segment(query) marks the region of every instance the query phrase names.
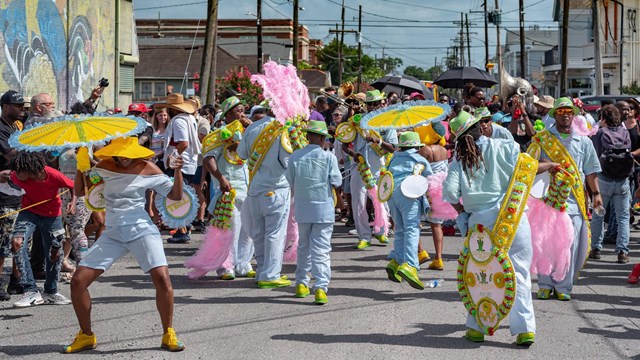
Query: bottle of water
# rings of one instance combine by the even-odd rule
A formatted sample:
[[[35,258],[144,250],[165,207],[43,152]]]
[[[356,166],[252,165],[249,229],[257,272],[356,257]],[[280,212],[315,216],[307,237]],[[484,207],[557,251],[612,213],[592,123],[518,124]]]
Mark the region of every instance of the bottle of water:
[[[443,279],[438,279],[436,280],[431,280],[424,282],[425,289],[426,288],[434,288],[443,286],[445,280]]]

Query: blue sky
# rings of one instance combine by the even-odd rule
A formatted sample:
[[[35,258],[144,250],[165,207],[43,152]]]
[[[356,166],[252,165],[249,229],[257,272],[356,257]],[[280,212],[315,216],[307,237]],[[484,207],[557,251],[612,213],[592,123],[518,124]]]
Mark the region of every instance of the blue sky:
[[[383,50],[385,55],[403,59],[404,66],[413,65],[428,68],[445,56],[447,47],[451,46],[460,29],[454,22],[459,22],[461,11],[469,14],[472,65],[484,68],[484,25],[483,14],[469,12],[474,11],[482,11],[483,0],[346,0],[345,29],[357,29],[358,5],[363,5],[363,51],[369,55],[381,57]],[[206,0],[134,0],[135,18],[144,19],[168,19],[203,18],[206,13]],[[328,43],[335,35],[329,35],[329,28],[335,28],[335,23],[340,23],[341,11],[341,0],[299,0],[301,6],[305,10],[299,12],[300,23],[308,27],[312,38],[321,39]],[[549,27],[556,29],[557,23],[552,22],[552,14],[553,0],[525,0],[525,27],[537,25],[543,28]],[[241,19],[252,18],[246,11],[256,12],[256,0],[219,0],[219,19]],[[285,0],[263,0],[263,18],[292,18],[292,2]],[[498,0],[502,13],[502,26],[518,32],[518,0]],[[491,57],[495,52],[496,38],[495,27],[489,24],[489,52]],[[345,42],[356,45],[356,40],[354,34],[345,34]],[[494,0],[489,0],[489,10],[493,9]],[[505,31],[501,31],[503,43]]]

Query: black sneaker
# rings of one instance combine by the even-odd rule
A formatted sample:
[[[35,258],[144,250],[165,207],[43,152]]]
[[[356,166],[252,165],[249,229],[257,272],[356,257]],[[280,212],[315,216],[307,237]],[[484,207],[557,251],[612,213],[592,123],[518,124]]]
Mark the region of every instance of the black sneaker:
[[[21,295],[24,293],[23,288],[19,283],[18,279],[12,276],[11,277],[7,288],[7,292],[12,295]]]
[[[193,231],[201,232],[201,233],[205,232],[206,228],[206,223],[202,220],[196,220],[192,222],[192,227]]]
[[[184,244],[189,242],[191,237],[187,234],[179,233],[175,233],[172,238],[167,239],[167,242],[173,244]]]
[[[589,258],[591,259],[600,260],[601,258],[601,251],[598,249],[592,249],[589,254]]]
[[[11,299],[11,295],[5,290],[3,286],[0,286],[0,301],[7,301]]]
[[[621,264],[625,264],[629,262],[629,258],[627,254],[622,251],[621,250],[618,254],[618,258],[617,262]]]

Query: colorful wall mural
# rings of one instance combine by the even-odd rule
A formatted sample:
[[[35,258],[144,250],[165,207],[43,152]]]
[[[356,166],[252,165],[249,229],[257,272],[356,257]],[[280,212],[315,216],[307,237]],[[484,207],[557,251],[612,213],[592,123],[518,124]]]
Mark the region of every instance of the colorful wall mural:
[[[64,111],[77,101],[84,101],[102,77],[113,79],[115,70],[115,1],[109,0],[0,0],[0,89],[0,93],[11,89],[20,91],[25,96],[31,96],[43,92],[50,93],[56,101],[56,107]],[[102,106],[113,106],[114,89],[113,85],[103,93]]]

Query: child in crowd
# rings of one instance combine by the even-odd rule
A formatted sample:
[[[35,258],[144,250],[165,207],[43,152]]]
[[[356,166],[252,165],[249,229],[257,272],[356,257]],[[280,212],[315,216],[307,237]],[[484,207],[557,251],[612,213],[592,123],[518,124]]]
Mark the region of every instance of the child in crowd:
[[[327,303],[327,290],[331,275],[330,262],[331,242],[334,220],[334,204],[332,192],[332,187],[339,187],[342,183],[342,178],[335,155],[323,149],[327,137],[331,138],[325,122],[312,120],[304,130],[307,134],[308,145],[302,149],[295,151],[290,158],[286,176],[295,197],[294,209],[299,231],[299,240],[297,253],[296,286],[295,296],[300,299],[310,295],[309,284],[310,279],[308,275],[310,270],[315,280],[314,291],[316,304],[322,305]]]
[[[6,169],[0,177],[0,182],[5,182],[9,179],[16,185],[22,188],[25,192],[21,204],[22,211],[17,216],[14,229],[11,236],[12,248],[20,275],[20,283],[24,292],[20,299],[13,304],[14,307],[27,307],[45,303],[61,305],[71,304],[70,300],[58,292],[57,286],[61,265],[61,248],[65,233],[61,221],[62,207],[61,199],[58,194],[60,188],[73,189],[73,182],[60,172],[46,165],[46,160],[42,154],[33,152],[19,152],[12,161],[10,174]],[[40,294],[30,265],[29,248],[29,241],[37,227],[42,235],[43,247],[46,253],[45,260],[46,279],[44,285],[44,294]],[[72,194],[72,198],[66,209],[67,213],[73,214],[75,210],[76,197]]]
[[[420,137],[418,133],[411,131],[400,134],[399,145],[399,151],[395,152],[389,164],[388,169],[393,175],[394,189],[388,203],[395,226],[395,233],[394,248],[389,255],[390,261],[386,267],[389,280],[400,283],[404,279],[413,287],[420,290],[425,289],[417,274],[419,268],[418,249],[420,230],[420,215],[428,206],[425,195],[415,199],[404,196],[401,187],[401,183],[414,173],[427,177],[433,173],[428,162],[423,156],[419,155],[418,151],[424,144],[420,142]]]

